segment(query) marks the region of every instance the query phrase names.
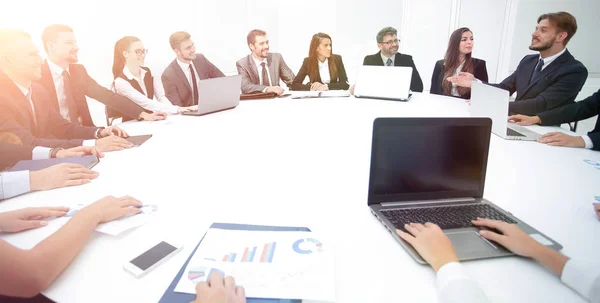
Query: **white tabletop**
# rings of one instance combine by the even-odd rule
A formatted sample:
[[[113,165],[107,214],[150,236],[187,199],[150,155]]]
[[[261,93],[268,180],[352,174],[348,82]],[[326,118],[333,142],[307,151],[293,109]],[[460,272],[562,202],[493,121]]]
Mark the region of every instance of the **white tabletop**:
[[[235,109],[202,117],[172,116],[165,122],[134,122],[121,125],[132,134],[153,133],[154,137],[138,148],[107,154],[94,169],[100,173],[99,178],[88,185],[28,194],[0,203],[0,211],[30,206],[70,205],[94,201],[106,195],[132,195],[147,204],[159,204],[159,210],[154,221],[115,237],[95,233],[75,260],[44,294],[57,302],[157,302],[212,221],[268,225],[306,226],[333,239],[336,258],[336,302],[436,302],[434,271],[429,267],[416,264],[371,214],[367,205],[367,195],[373,118],[379,117],[468,117],[468,104],[458,99],[417,93],[409,103],[351,98],[294,100],[288,99],[245,101]],[[563,253],[574,258],[594,259],[600,254],[600,226],[592,209],[593,195],[600,195],[600,171],[584,162],[585,158],[600,161],[600,153],[588,150],[546,146],[535,142],[506,141],[492,134],[486,183],[485,197],[564,245]],[[493,302],[585,302],[577,294],[562,284],[550,271],[530,260],[517,257],[465,262],[467,270]],[[179,241],[185,245],[183,251],[139,280],[123,270],[123,264],[137,254],[164,239]],[[30,248],[60,227],[56,223],[45,228],[1,237],[20,248]],[[531,127],[541,133],[558,129]]]

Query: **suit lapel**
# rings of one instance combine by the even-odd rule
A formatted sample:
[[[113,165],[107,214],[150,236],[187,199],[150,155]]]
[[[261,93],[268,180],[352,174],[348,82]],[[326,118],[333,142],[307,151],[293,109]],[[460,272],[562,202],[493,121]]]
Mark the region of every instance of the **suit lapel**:
[[[193,93],[189,81],[184,73],[184,72],[179,64],[178,63],[176,58],[172,63],[173,69],[174,69],[176,74],[185,85],[191,93]]]
[[[561,67],[564,62],[568,60],[568,51],[566,51],[561,56],[557,58],[546,67],[541,72],[536,79],[530,79],[532,80],[528,85],[522,95],[526,95],[527,91],[542,79],[553,72],[560,67]],[[525,71],[526,75],[530,75],[532,77],[533,72],[538,62],[539,58],[537,56],[538,60],[532,61]]]
[[[275,65],[272,58],[272,54],[270,52],[268,55],[267,62],[270,76],[271,80],[271,86],[279,86],[279,77],[276,73]]]
[[[52,101],[52,106],[56,109],[54,110],[58,110],[59,106],[57,96],[56,88],[55,88],[53,76],[50,70],[47,60],[46,60],[42,66],[42,78],[40,79],[40,83],[44,86],[46,90],[50,95],[50,97]]]
[[[253,57],[251,53],[247,58],[248,62],[249,70],[251,78],[252,83],[257,83],[259,86],[260,84],[260,79],[258,73],[258,69],[253,59]]]
[[[375,59],[378,64],[378,65],[382,66],[386,66],[385,65],[381,56],[381,51],[379,52],[375,55]]]

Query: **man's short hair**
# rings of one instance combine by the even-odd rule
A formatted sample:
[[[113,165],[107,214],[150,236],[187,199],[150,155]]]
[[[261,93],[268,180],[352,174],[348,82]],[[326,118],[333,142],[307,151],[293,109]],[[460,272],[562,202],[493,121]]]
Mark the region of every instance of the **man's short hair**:
[[[187,40],[191,38],[190,34],[184,31],[177,31],[170,36],[169,41],[170,44],[172,49],[179,49],[182,42]]]
[[[47,52],[47,42],[53,41],[52,42],[56,41],[57,38],[59,33],[64,32],[73,32],[72,28],[66,25],[60,24],[54,24],[45,28],[42,34],[42,40],[44,48]]]
[[[21,30],[15,29],[4,28],[0,28],[0,55],[5,55],[7,51],[12,48],[16,39],[19,38],[31,39],[31,35],[26,32]]]
[[[267,33],[265,31],[257,29],[253,29],[255,30],[250,31],[247,36],[247,43],[250,44],[254,44],[256,41],[256,36],[265,36]]]
[[[379,31],[376,37],[377,41],[377,43],[381,43],[384,42],[383,39],[386,35],[396,35],[397,37],[397,31],[395,28],[391,27],[385,27]]]
[[[537,21],[538,23],[543,20],[548,19],[550,23],[559,29],[559,31],[563,31],[567,33],[567,36],[564,41],[565,47],[570,40],[575,34],[577,30],[577,24],[576,20],[574,16],[567,12],[558,12],[556,13],[550,13],[544,14],[539,17]]]

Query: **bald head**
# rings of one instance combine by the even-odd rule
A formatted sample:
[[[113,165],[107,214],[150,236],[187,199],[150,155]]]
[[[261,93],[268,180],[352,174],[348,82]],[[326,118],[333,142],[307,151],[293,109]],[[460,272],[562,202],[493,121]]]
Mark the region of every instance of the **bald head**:
[[[42,61],[37,48],[34,44],[29,34],[23,31],[14,29],[0,29],[0,68],[8,75],[12,78],[16,77],[20,79],[37,80],[41,78],[41,69]]]

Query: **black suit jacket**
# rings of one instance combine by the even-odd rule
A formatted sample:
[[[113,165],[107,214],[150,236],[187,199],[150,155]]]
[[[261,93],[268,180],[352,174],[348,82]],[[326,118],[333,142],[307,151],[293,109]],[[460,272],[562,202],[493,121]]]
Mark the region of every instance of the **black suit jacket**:
[[[175,59],[163,72],[161,79],[162,81],[166,96],[173,105],[185,107],[194,105],[193,99],[192,88],[183,71]],[[193,63],[199,78],[196,81],[213,78],[224,77],[225,75],[203,55],[199,53],[197,53]]]
[[[123,114],[123,115],[137,118],[144,110],[140,106],[128,99],[115,93],[100,85],[89,76],[84,66],[79,64],[72,64],[68,67],[71,80],[72,92],[75,104],[83,126],[94,126],[89,110],[86,98],[87,96],[104,104],[109,108]],[[42,78],[37,82],[43,86],[49,94],[50,100],[49,104],[56,112],[60,112],[58,100],[52,74],[46,61],[42,66]]]
[[[573,102],[587,79],[588,73],[584,65],[578,61],[566,50],[564,53],[543,69],[540,76],[530,83],[531,77],[539,59],[539,54],[528,55],[523,58],[513,73],[499,84],[492,84],[492,85],[509,91],[511,95],[516,91],[517,95],[515,102],[510,102],[509,109],[510,113],[529,115],[533,115],[559,107]]]
[[[442,85],[445,80],[444,77],[444,60],[440,60],[436,62],[432,76],[431,81],[430,93],[433,94],[444,95]],[[473,73],[476,78],[484,82],[488,82],[488,75],[485,61],[477,58],[472,58],[473,66]],[[471,95],[470,91],[463,95],[459,97],[465,99],[470,99]]]
[[[11,167],[15,165],[18,161],[25,160],[32,160],[32,155],[33,147],[12,144],[0,142],[0,171]]]
[[[575,103],[557,108],[550,111],[540,113],[538,116],[541,121],[541,125],[547,126],[548,125],[558,125],[586,119],[600,114],[600,90],[597,92],[583,100]],[[600,119],[597,119],[595,127],[588,135],[594,144],[593,150],[600,150]]]
[[[396,53],[394,60],[394,66],[399,66],[412,67],[413,69],[410,90],[414,92],[423,92],[423,83],[418,71],[412,58],[412,56],[404,54]],[[364,58],[363,65],[384,66],[384,63],[381,56],[381,51],[373,55],[369,55]]]
[[[19,137],[25,146],[36,146],[69,148],[82,145],[84,139],[94,139],[97,127],[91,127],[75,125],[66,120],[56,111],[51,103],[51,98],[42,86],[34,82],[31,86],[32,99],[35,107],[35,113],[32,112],[30,104],[28,100],[14,82],[0,70],[0,131],[13,133]],[[37,125],[33,120],[34,113],[37,121]]]
[[[329,60],[333,60],[337,70],[338,75],[336,79],[331,79],[328,85],[330,90],[345,90],[349,88],[348,80],[343,63],[341,55],[332,54]],[[305,58],[299,72],[297,74],[291,86],[291,90],[303,90],[305,91],[310,90],[311,84],[317,82],[322,83],[320,75],[315,79],[309,79],[309,83],[305,84],[302,84],[306,77],[309,76],[309,69],[308,58]],[[330,72],[331,75],[331,69]]]

